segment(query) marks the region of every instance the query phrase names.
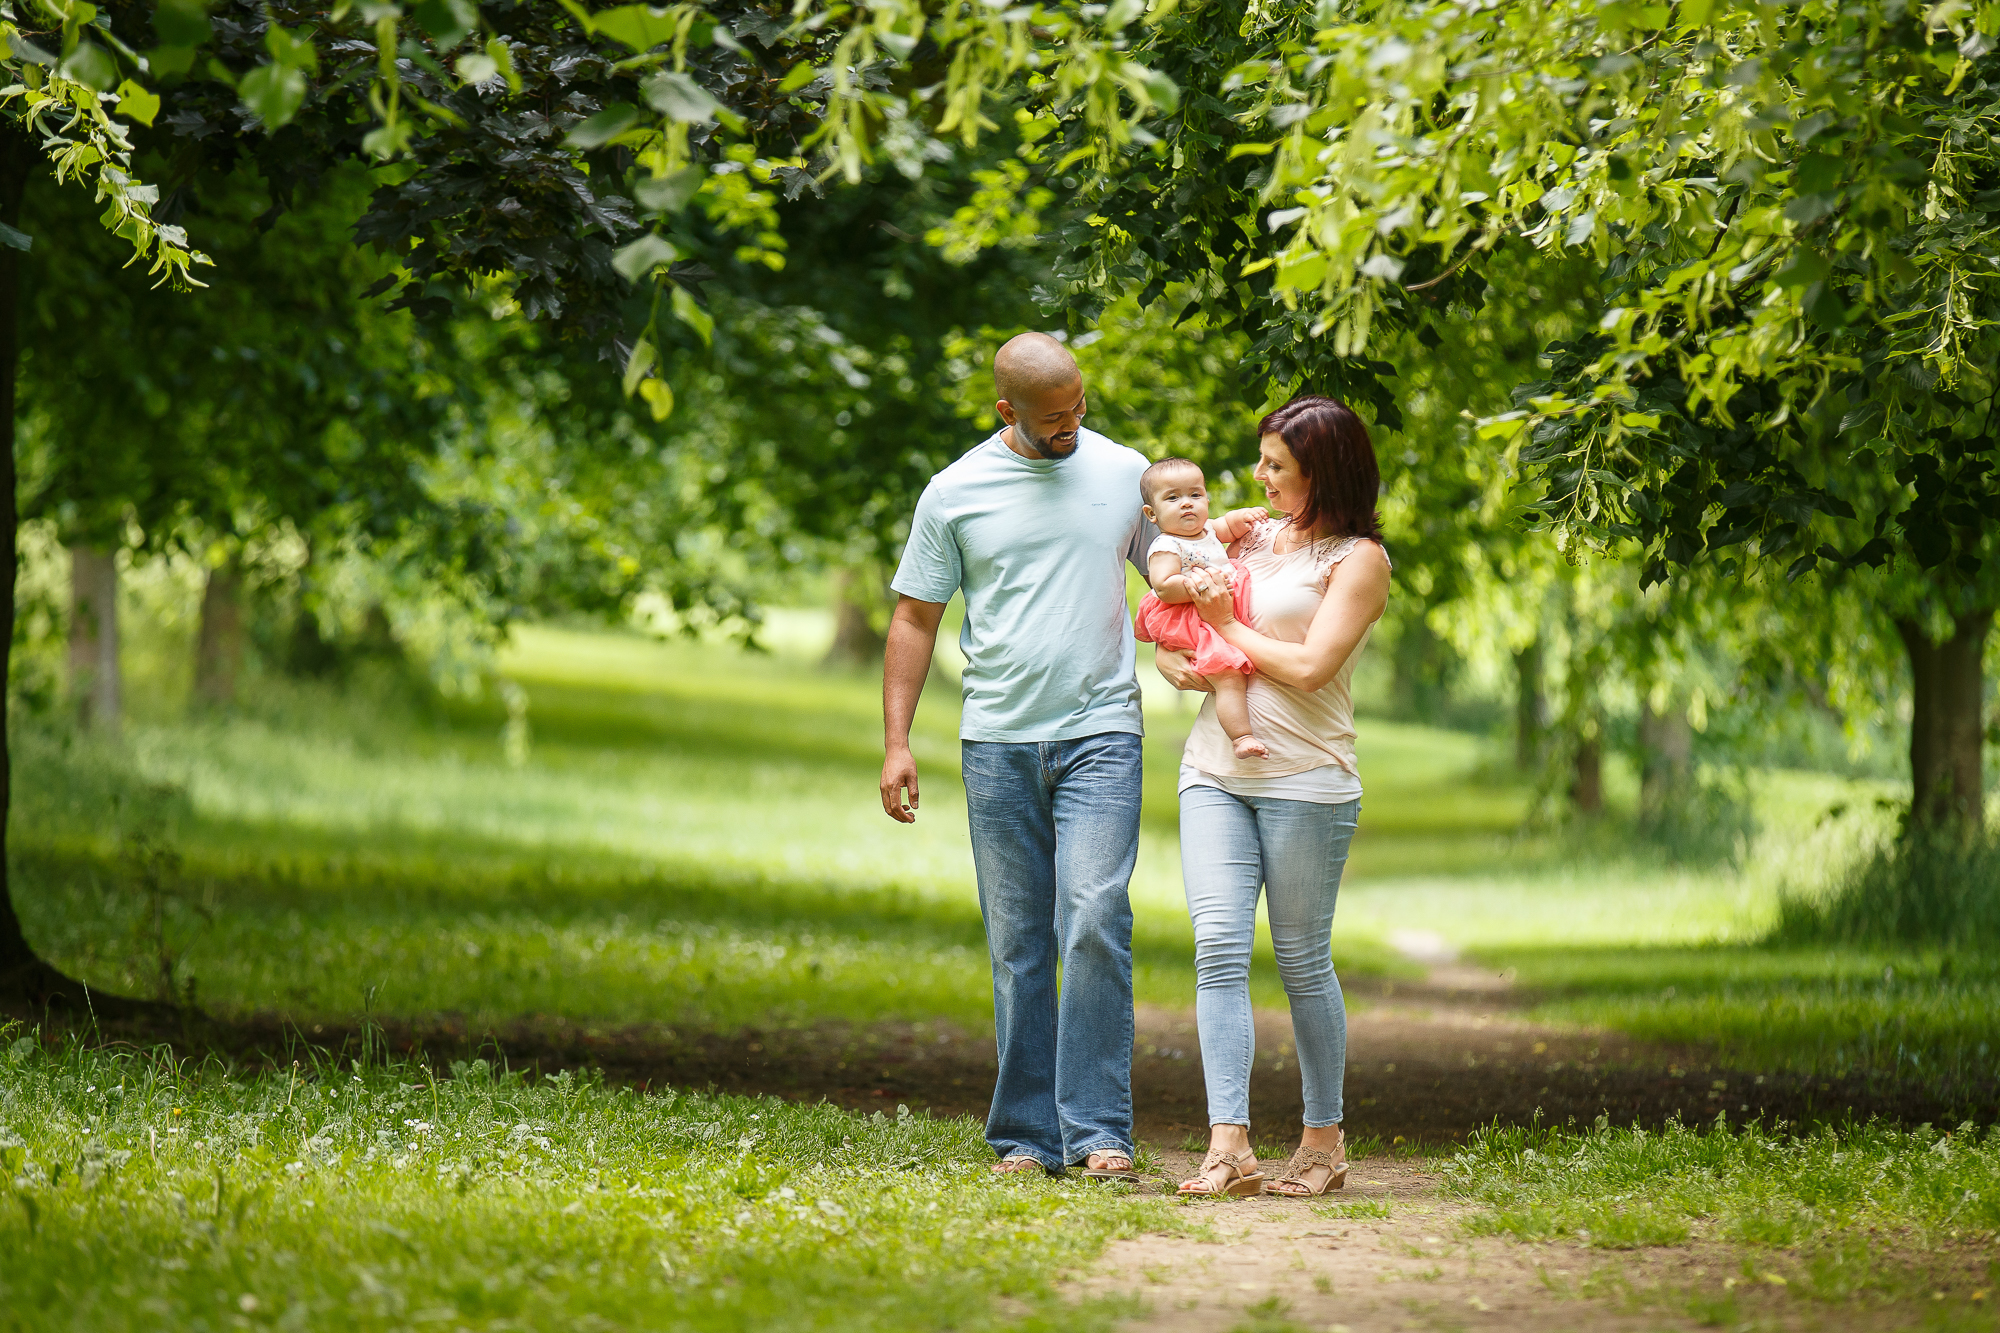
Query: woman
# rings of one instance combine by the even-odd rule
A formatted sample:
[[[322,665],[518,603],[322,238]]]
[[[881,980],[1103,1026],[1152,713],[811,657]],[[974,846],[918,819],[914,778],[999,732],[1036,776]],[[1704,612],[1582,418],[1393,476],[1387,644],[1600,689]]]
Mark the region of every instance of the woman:
[[[1209,1102],[1211,1145],[1200,1174],[1181,1185],[1183,1194],[1314,1196],[1344,1184],[1346,1165],[1341,1124],[1346,1038],[1345,1008],[1330,957],[1330,931],[1337,891],[1360,806],[1349,683],[1357,656],[1386,603],[1391,567],[1379,539],[1377,462],[1366,429],[1350,408],[1331,398],[1301,396],[1260,422],[1260,461],[1254,473],[1281,519],[1264,519],[1242,539],[1235,553],[1251,574],[1252,624],[1235,620],[1230,592],[1220,578],[1202,575],[1191,589],[1202,617],[1257,667],[1248,692],[1254,731],[1271,750],[1268,759],[1238,759],[1217,721],[1213,696],[1205,702],[1187,743],[1180,776],[1182,869],[1197,940],[1197,1021]],[[1260,886],[1266,894],[1276,959],[1290,1002],[1305,1100],[1304,1139],[1281,1176],[1268,1181],[1250,1148],[1248,1095],[1255,1043],[1248,979]],[[1179,655],[1161,650],[1155,657],[1164,676],[1180,689],[1208,689]]]

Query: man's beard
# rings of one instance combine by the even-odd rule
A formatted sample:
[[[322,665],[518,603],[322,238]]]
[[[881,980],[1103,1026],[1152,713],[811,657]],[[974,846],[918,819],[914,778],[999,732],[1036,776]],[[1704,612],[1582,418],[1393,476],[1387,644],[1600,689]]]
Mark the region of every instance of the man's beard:
[[[1068,457],[1075,452],[1080,438],[1073,435],[1067,442],[1065,447],[1058,447],[1054,436],[1039,437],[1023,422],[1016,421],[1014,428],[1018,435],[1041,459],[1054,461]]]

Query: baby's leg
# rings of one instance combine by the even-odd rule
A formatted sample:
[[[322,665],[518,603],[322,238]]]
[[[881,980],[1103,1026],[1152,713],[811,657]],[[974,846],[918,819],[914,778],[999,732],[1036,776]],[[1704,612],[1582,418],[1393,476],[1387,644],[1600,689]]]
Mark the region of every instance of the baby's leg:
[[[1212,678],[1216,694],[1217,718],[1226,734],[1234,743],[1234,752],[1238,758],[1268,757],[1268,748],[1252,734],[1252,725],[1247,702],[1247,678],[1238,671],[1226,671]]]

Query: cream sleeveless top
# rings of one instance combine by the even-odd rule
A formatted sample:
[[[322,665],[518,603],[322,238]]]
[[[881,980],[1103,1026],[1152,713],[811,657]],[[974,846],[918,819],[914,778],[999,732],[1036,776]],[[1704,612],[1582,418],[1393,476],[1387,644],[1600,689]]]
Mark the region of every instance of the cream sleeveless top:
[[[1373,631],[1371,625],[1333,679],[1317,691],[1305,691],[1256,675],[1249,677],[1247,696],[1254,733],[1271,751],[1268,759],[1238,759],[1215,714],[1214,695],[1207,697],[1186,743],[1184,762],[1201,771],[1222,778],[1282,778],[1334,763],[1357,776],[1350,683],[1354,668]],[[1334,568],[1365,538],[1328,538],[1281,556],[1274,547],[1284,521],[1268,519],[1256,524],[1237,546],[1237,557],[1251,574],[1251,628],[1271,638],[1302,643],[1323,599]]]

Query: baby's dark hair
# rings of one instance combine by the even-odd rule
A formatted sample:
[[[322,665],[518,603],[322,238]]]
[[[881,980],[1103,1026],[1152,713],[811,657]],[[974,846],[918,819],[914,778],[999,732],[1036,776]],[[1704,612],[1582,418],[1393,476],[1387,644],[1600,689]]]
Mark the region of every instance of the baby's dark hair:
[[[1142,501],[1148,504],[1152,501],[1155,486],[1161,483],[1167,475],[1185,469],[1191,470],[1198,474],[1202,473],[1201,466],[1188,458],[1170,457],[1154,463],[1141,475],[1140,486]]]

